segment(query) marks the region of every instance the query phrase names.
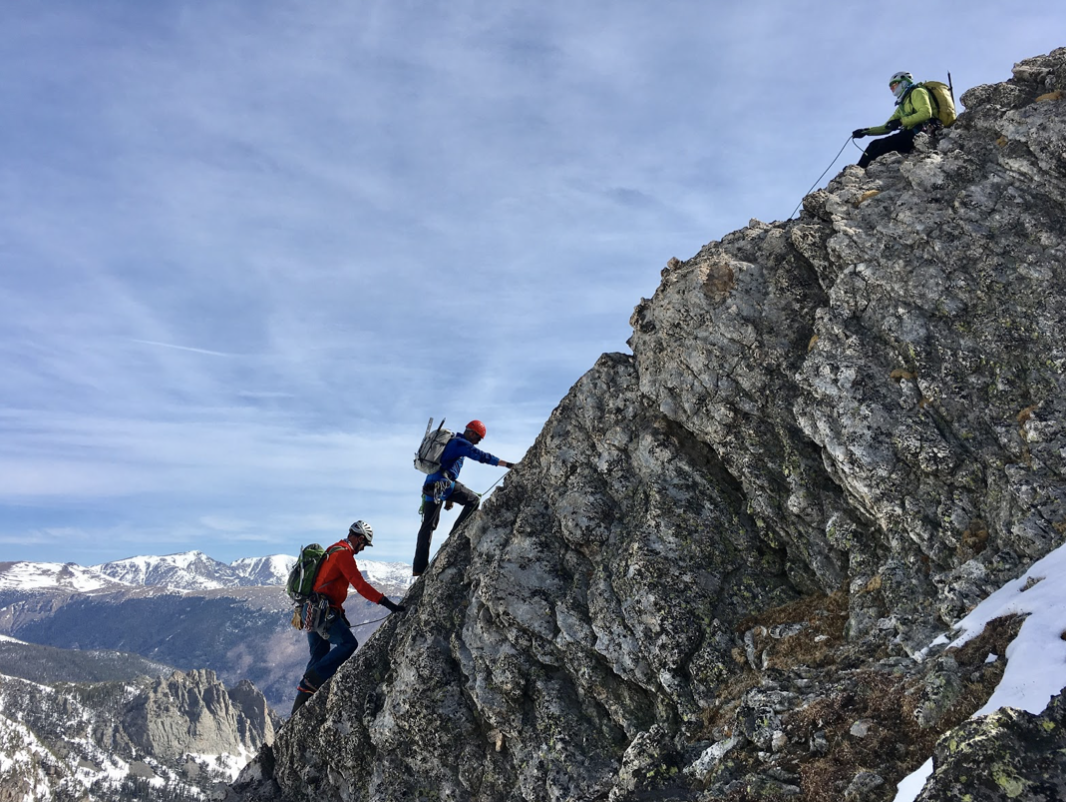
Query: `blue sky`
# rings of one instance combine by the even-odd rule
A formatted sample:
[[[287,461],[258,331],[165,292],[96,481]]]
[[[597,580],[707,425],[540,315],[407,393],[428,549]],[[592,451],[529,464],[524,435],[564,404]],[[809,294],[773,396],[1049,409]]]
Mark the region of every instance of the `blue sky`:
[[[957,90],[1008,79],[1013,62],[1060,47],[1066,12],[977,0],[904,6],[842,2],[449,2],[59,0],[0,7],[0,435],[0,560],[71,561],[86,565],[129,556],[199,549],[222,561],[294,550],[307,541],[333,542],[354,518],[367,518],[378,532],[375,560],[412,559],[421,477],[410,463],[428,417],[486,421],[485,449],[509,461],[520,458],[566,391],[604,351],[625,351],[632,306],[655,291],[661,268],[754,219],[784,220],[856,127],[879,124],[893,111],[886,79],[899,68],[942,81],[950,69]],[[503,471],[468,464],[461,479],[481,492]],[[860,155],[850,145],[832,172]]]

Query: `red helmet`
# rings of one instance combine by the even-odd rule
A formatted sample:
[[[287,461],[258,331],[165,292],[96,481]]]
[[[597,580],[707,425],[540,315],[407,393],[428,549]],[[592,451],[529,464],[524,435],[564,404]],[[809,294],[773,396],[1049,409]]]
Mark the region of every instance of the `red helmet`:
[[[487,430],[484,424],[479,420],[472,420],[466,425],[466,429],[476,433],[480,438],[484,439],[487,433]]]

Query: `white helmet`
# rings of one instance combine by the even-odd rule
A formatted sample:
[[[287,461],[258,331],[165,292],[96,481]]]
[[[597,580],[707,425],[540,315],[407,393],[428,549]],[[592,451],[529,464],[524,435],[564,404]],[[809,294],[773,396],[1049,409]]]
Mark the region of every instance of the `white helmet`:
[[[373,532],[371,525],[363,520],[358,520],[352,524],[349,530],[349,536],[355,535],[362,536],[367,546],[372,546]]]
[[[901,71],[894,74],[890,79],[889,85],[894,95],[897,99],[897,103],[900,102],[904,95],[914,83],[912,75],[908,72]]]

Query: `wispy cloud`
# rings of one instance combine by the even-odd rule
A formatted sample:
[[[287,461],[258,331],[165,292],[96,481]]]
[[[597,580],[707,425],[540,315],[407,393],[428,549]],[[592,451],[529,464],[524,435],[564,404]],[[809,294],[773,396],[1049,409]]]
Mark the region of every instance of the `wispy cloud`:
[[[132,339],[132,342],[153,346],[197,353],[211,356],[226,357],[234,357],[239,355],[204,349],[168,343],[157,342],[148,340]]]

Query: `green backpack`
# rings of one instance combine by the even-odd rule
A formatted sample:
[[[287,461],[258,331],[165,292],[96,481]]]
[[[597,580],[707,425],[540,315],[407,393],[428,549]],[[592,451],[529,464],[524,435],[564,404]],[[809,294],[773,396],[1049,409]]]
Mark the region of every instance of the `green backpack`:
[[[311,600],[317,574],[324,560],[331,554],[342,549],[340,545],[331,547],[327,550],[317,543],[313,543],[301,548],[296,563],[290,571],[285,588],[287,593],[294,604],[301,605]]]
[[[934,109],[934,116],[938,118],[944,127],[950,127],[957,118],[952,88],[949,84],[937,81],[926,81],[916,85],[926,89],[933,101]]]

